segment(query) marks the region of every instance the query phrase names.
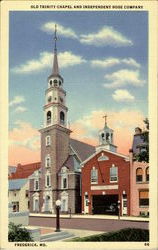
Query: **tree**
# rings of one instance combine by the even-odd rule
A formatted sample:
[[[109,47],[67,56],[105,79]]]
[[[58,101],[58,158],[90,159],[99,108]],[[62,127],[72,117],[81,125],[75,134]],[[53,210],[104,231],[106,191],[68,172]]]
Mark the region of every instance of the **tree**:
[[[148,118],[145,118],[144,122],[146,125],[146,131],[142,132],[140,136],[141,140],[142,138],[142,143],[138,145],[137,144],[137,148],[139,148],[140,149],[140,153],[136,154],[135,157],[137,161],[142,162],[142,161],[149,162],[149,130],[148,132],[149,128],[149,122]]]
[[[11,242],[28,242],[33,241],[33,240],[30,234],[27,230],[26,228],[22,228],[21,226],[22,226],[21,224],[15,225],[15,224],[11,222],[10,224],[9,222],[9,226],[8,241]]]

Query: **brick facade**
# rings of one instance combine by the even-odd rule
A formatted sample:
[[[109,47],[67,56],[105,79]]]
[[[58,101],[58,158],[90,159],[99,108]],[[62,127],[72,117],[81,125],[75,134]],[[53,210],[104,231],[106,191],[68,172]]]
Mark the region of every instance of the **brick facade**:
[[[129,215],[130,213],[130,164],[128,158],[126,157],[121,156],[112,152],[101,150],[101,151],[97,153],[90,159],[85,162],[82,168],[82,212],[84,213],[88,213],[92,214],[94,209],[93,204],[93,200],[94,196],[99,196],[100,194],[100,198],[104,196],[105,196],[104,200],[105,200],[107,194],[108,195],[113,195],[118,196],[117,201],[117,203],[119,199],[121,203],[120,206],[120,213],[123,214],[123,197],[126,197],[127,206],[127,210],[126,214]],[[118,169],[118,181],[114,182],[110,182],[110,168],[114,165],[119,168]],[[91,171],[94,166],[98,171],[98,180],[96,184],[91,183]],[[107,159],[107,160],[98,161],[99,156],[100,157],[104,155]],[[87,202],[87,207],[85,210],[85,196],[86,197],[88,204]],[[111,197],[113,196],[109,196],[109,198]],[[102,202],[105,203],[104,201]]]

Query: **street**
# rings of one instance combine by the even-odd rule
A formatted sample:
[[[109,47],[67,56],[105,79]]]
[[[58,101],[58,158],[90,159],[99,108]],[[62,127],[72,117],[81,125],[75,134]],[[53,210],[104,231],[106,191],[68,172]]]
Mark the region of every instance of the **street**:
[[[61,229],[73,229],[101,231],[103,231],[108,232],[130,227],[131,228],[137,228],[148,229],[149,223],[145,221],[134,221],[111,219],[103,219],[85,218],[60,218],[60,225]],[[54,227],[55,229],[56,223],[56,218],[48,217],[43,217],[39,216],[33,217],[35,216],[30,216],[29,219],[29,225],[33,226],[48,227]]]

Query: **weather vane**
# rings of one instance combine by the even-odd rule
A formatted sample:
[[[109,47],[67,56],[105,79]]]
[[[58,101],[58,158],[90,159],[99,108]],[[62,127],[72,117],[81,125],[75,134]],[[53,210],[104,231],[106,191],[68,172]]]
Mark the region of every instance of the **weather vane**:
[[[105,126],[107,123],[107,115],[104,115],[103,117],[105,120]]]

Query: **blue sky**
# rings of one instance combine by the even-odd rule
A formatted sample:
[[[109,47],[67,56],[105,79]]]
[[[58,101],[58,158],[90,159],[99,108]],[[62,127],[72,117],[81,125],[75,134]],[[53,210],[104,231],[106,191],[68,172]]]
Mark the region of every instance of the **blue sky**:
[[[47,78],[51,73],[54,44],[53,36],[55,23],[57,24],[57,31],[58,39],[57,44],[60,73],[64,80],[64,88],[67,92],[68,119],[75,138],[91,143],[96,144],[98,130],[102,128],[104,124],[103,115],[107,114],[110,127],[114,129],[116,133],[116,142],[122,151],[127,153],[132,142],[132,135],[135,127],[139,126],[143,127],[143,119],[148,116],[148,13],[144,11],[84,11],[80,12],[46,11],[10,11],[9,45],[9,97],[10,117],[9,124],[13,158],[17,155],[17,163],[20,152],[15,147],[25,147],[26,150],[35,150],[39,152],[39,137],[37,131],[43,123],[43,107],[45,98],[44,94],[47,87]]]

